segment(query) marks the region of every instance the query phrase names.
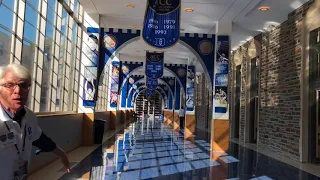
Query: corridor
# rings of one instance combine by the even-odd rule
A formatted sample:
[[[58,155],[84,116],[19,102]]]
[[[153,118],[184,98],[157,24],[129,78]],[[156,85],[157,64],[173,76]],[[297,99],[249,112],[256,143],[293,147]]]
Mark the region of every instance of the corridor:
[[[235,143],[230,143],[230,150],[226,153],[210,151],[210,144],[206,138],[199,139],[195,136],[194,141],[184,140],[184,133],[175,131],[159,120],[155,120],[151,119],[145,120],[140,119],[111,138],[82,161],[73,168],[71,174],[65,174],[60,180],[79,179],[85,174],[90,172],[90,179],[101,180],[99,179],[112,180],[121,179],[125,180],[154,179],[158,180],[193,179],[215,179],[219,180],[228,179],[236,180],[238,179],[267,180],[275,179],[288,180],[302,179],[305,180],[313,180],[320,179],[315,176],[286,164],[246,148]]]
[[[21,176],[31,180],[136,180],[145,179],[170,180],[320,180],[320,0],[117,0],[0,0],[0,180],[12,180],[18,167],[7,164],[21,164]],[[17,130],[9,126],[12,121]]]

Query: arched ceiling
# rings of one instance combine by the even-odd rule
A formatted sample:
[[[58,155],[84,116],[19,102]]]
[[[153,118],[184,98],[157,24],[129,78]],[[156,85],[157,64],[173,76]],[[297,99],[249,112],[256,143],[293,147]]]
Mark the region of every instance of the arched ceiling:
[[[145,69],[144,68],[140,68],[138,69],[131,74],[133,75],[145,75]],[[170,77],[174,77],[174,73],[173,75],[172,72],[169,71],[165,69],[164,68],[163,76]]]
[[[234,49],[262,31],[266,30],[271,25],[277,25],[283,22],[287,19],[289,13],[309,0],[182,0],[181,29],[181,33],[215,34],[220,21],[221,22],[228,22],[232,23],[231,45],[231,49]],[[90,14],[100,14],[100,26],[107,28],[132,29],[133,24],[138,29],[142,29],[146,4],[147,0],[79,0],[83,6],[85,11]],[[169,49],[165,58],[167,62],[170,61],[181,63],[187,62],[180,59],[183,58],[191,57],[187,50],[180,46],[177,45]],[[121,52],[125,55],[135,56],[139,59],[144,56],[143,51],[151,49],[146,46],[144,42],[140,40],[130,45]],[[263,5],[270,6],[270,10],[265,12],[258,10],[258,7]],[[188,7],[196,9],[192,13],[188,13],[183,10]],[[136,8],[129,9],[124,6],[127,4],[134,4]]]
[[[140,40],[131,43],[126,46],[119,52],[119,56],[118,56],[120,60],[131,61],[136,61],[140,62],[141,61],[145,61],[146,53],[146,51],[160,51],[148,45],[141,39],[138,39]],[[176,44],[176,45],[169,49],[165,50],[165,55],[164,60],[165,58],[165,63],[178,64],[188,64],[188,60],[190,59],[190,61],[195,58],[195,57],[192,52],[184,46],[179,43]]]

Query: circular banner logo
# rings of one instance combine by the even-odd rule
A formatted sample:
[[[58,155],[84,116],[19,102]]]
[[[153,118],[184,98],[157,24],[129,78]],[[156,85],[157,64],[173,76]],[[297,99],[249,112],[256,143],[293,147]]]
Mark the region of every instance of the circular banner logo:
[[[212,53],[213,49],[213,44],[208,40],[204,40],[200,42],[198,48],[199,48],[199,52],[204,55],[208,55],[208,54]]]
[[[149,6],[150,8],[158,14],[165,14],[170,13],[178,9],[180,5],[180,0],[148,0]]]
[[[186,74],[186,73],[185,69],[181,68],[180,67],[177,71],[178,76],[180,77],[184,77]]]

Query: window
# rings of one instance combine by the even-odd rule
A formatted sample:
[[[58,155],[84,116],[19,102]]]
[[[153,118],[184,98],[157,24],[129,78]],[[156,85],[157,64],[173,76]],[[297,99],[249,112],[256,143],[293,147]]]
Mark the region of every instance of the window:
[[[16,0],[2,0],[2,4],[6,6],[13,11],[15,11],[14,7],[16,2]]]
[[[77,0],[71,0],[65,1],[70,8],[65,9],[66,4],[62,1],[52,0],[3,0],[0,9],[0,17],[5,17],[0,19],[0,65],[7,64],[11,62],[20,63],[30,70],[33,79],[27,106],[32,110],[36,112],[59,111],[77,111],[79,79],[80,75],[80,55],[81,33],[79,30],[83,25],[78,25],[71,15],[70,9],[76,11],[75,17],[84,16],[77,12],[83,12],[83,9]],[[16,13],[20,13],[18,17]]]
[[[38,15],[37,11],[36,11],[31,7],[28,5],[26,5],[25,18],[25,20],[29,22],[29,23],[35,27],[37,27],[37,25],[39,20],[38,19]]]
[[[39,4],[39,0],[26,0],[26,2],[32,6],[34,7],[32,8],[36,8],[34,9],[38,10]]]
[[[0,27],[0,65],[4,65],[10,63],[11,45],[12,34],[4,29]]]
[[[13,11],[12,11],[5,6],[1,5],[0,8],[0,26],[1,26],[8,29],[9,30],[13,30],[14,28],[13,21],[14,23],[14,16],[15,16]],[[4,17],[6,18],[3,18]]]
[[[53,24],[55,24],[55,17],[56,13],[55,12],[52,8],[48,7],[47,14],[47,21]]]
[[[33,26],[27,22],[25,22],[24,27],[24,35],[23,33],[24,39],[26,39],[34,43],[35,44],[37,44],[37,29]]]
[[[51,64],[53,59],[54,49],[54,34],[55,28],[51,24],[47,22],[46,25],[45,45],[44,52],[44,57],[42,75],[41,91],[40,108],[40,112],[43,112],[50,111],[50,100],[51,76]]]

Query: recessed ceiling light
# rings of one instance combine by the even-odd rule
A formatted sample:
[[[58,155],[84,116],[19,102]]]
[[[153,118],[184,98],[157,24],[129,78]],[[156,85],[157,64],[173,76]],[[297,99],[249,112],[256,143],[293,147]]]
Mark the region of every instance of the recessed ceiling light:
[[[261,11],[266,11],[270,10],[270,7],[268,6],[260,6],[259,9]]]
[[[135,8],[135,5],[133,4],[126,4],[126,7],[129,8]]]
[[[193,12],[194,10],[194,8],[185,8],[185,11],[188,12]]]
[[[135,25],[131,25],[128,27],[133,29],[138,27]]]

